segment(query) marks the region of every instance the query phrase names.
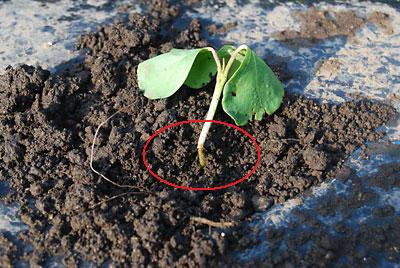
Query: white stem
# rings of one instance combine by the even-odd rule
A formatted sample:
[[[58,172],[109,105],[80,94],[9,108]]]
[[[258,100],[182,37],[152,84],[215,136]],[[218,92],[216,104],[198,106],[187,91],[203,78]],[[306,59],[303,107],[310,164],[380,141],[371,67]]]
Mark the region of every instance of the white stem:
[[[223,67],[221,67],[221,63],[218,55],[215,49],[210,47],[206,48],[211,52],[214,58],[215,62],[217,66],[217,79],[215,88],[210,106],[206,118],[206,120],[212,120],[214,116],[222,90],[222,88],[220,85],[221,80],[220,78],[223,73]],[[198,150],[199,160],[201,167],[205,167],[205,159],[204,146],[205,140],[209,131],[211,124],[210,122],[206,122],[203,126],[201,133],[198,140],[198,144],[197,146]]]
[[[226,81],[226,79],[222,73],[222,78],[220,74],[217,77],[217,79],[216,84],[211,103],[209,109],[207,113],[206,120],[211,120],[213,119],[220,99],[223,87]],[[204,148],[204,144],[208,133],[211,126],[211,122],[205,122],[204,124],[198,140],[198,146],[197,146],[199,153],[199,158],[200,164],[203,168],[205,165]]]
[[[225,84],[226,83],[229,71],[237,55],[240,51],[244,49],[248,49],[247,45],[241,45],[233,52],[226,66],[225,65],[225,61],[223,61],[223,65],[221,68],[221,63],[217,53],[212,47],[207,49],[212,52],[216,63],[218,72],[217,75],[216,83],[211,102],[209,109],[207,113],[206,120],[213,120],[220,98]],[[205,122],[204,124],[198,140],[198,146],[197,144],[200,166],[205,167],[205,159],[204,144],[211,126],[212,122]]]

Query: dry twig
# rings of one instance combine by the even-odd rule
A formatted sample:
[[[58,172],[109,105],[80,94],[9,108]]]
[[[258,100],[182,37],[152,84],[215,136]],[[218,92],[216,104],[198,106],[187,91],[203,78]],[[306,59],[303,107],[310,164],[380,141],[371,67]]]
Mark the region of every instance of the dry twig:
[[[212,227],[221,228],[229,228],[237,226],[239,224],[236,222],[218,222],[212,221],[202,217],[196,217],[192,216],[191,218],[190,216],[190,220],[194,222],[207,225]]]
[[[91,148],[90,159],[90,167],[92,171],[108,182],[120,188],[138,189],[142,192],[135,192],[138,194],[142,194],[146,193],[147,194],[152,194],[143,188],[139,186],[126,185],[122,185],[113,181],[98,171],[93,167],[94,152],[95,148],[95,143],[99,132],[102,126],[106,124],[109,120],[121,112],[124,109],[120,109],[114,113],[101,123],[100,124],[97,128],[94,135]],[[119,196],[117,194],[117,196],[115,198]]]

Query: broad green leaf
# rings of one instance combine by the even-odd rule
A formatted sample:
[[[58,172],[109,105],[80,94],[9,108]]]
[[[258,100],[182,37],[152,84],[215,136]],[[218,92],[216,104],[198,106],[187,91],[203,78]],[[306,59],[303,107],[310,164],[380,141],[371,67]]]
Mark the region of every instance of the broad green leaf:
[[[234,119],[237,125],[244,125],[253,118],[260,121],[265,113],[271,114],[277,110],[281,104],[284,93],[284,87],[272,71],[263,60],[256,55],[250,48],[246,49],[244,58],[237,70],[229,79],[224,86],[222,105],[225,112]]]
[[[186,81],[188,86],[197,88],[200,85],[210,82],[210,73],[214,74],[216,68],[214,60],[210,61],[208,57],[213,55],[205,48],[199,48],[197,49],[172,49],[170,52],[154,57],[139,64],[137,73],[139,88],[144,91],[144,95],[150,99],[157,99],[169,97],[175,93]],[[192,68],[198,59],[200,66],[196,66],[196,68]]]
[[[200,51],[195,60],[184,84],[190,87],[195,89],[203,87],[210,82],[212,77],[217,73],[217,66],[211,52],[205,49],[205,50]]]

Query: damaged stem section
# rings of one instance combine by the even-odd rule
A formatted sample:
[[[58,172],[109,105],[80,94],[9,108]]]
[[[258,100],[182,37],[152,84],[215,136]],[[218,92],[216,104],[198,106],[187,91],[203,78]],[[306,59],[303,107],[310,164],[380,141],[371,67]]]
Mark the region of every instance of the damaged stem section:
[[[212,54],[216,63],[217,67],[217,72],[216,83],[211,102],[210,106],[205,119],[208,120],[213,120],[224,86],[227,81],[229,71],[234,61],[237,54],[243,49],[247,49],[247,45],[241,45],[233,52],[226,66],[223,58],[222,64],[221,66],[221,61],[216,51],[212,48],[207,48]],[[197,147],[200,166],[203,168],[206,166],[206,161],[204,145],[206,139],[212,123],[210,122],[205,122],[199,137]]]

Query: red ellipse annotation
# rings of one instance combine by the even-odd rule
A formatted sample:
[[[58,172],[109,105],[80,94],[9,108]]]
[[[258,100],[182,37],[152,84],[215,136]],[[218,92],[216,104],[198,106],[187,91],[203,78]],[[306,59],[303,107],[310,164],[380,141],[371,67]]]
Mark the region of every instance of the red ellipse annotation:
[[[224,189],[233,186],[242,182],[250,177],[256,170],[260,163],[261,157],[261,150],[254,137],[243,129],[235,125],[226,122],[214,120],[187,120],[174,123],[161,128],[154,133],[146,142],[143,148],[142,153],[142,159],[146,168],[152,176],[161,182],[167,185],[174,187],[178,189],[194,191],[211,191]],[[197,123],[204,123],[206,122],[210,122],[214,124],[218,124],[230,127],[240,132],[246,136],[251,140],[255,147],[257,151],[257,160],[254,166],[249,173],[246,174],[241,178],[229,183],[222,185],[214,187],[190,187],[186,186],[178,185],[160,177],[152,170],[147,161],[146,155],[148,147],[152,140],[161,133],[171,128],[179,126],[184,124]]]

